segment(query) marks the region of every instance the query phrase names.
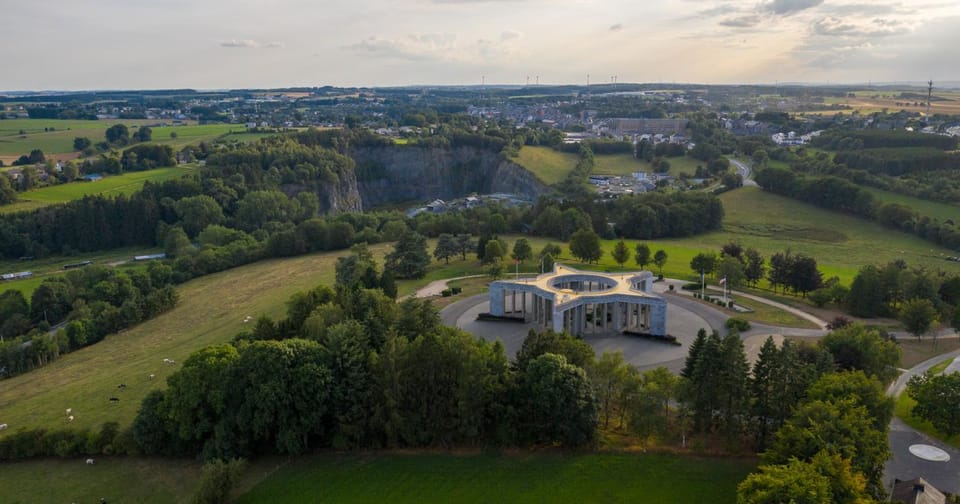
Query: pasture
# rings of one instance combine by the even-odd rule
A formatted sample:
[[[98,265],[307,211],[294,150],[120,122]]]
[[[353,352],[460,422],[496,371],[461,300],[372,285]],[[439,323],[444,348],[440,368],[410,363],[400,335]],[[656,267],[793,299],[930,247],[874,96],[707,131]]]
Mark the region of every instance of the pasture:
[[[85,464],[85,459],[38,459],[0,465],[0,502],[11,504],[25,504],[41,502],[62,502],[97,503],[102,497],[109,503],[121,503],[134,502],[148,504],[159,504],[187,502],[194,492],[199,480],[201,464],[194,460],[118,457],[98,457],[93,465]]]
[[[692,458],[673,455],[606,454],[563,455],[522,452],[514,454],[374,454],[322,455],[297,459],[268,477],[238,500],[243,504],[300,502],[363,503],[373,502],[410,503],[436,502],[479,503],[500,502],[523,503],[594,503],[627,502],[643,503],[688,502],[735,503],[736,487],[757,464],[753,459]]]
[[[140,189],[146,181],[158,182],[174,179],[193,172],[196,166],[187,164],[174,167],[160,168],[145,171],[131,172],[113,176],[107,176],[100,180],[90,182],[80,181],[43,187],[18,194],[19,200],[12,204],[0,206],[0,213],[11,213],[21,211],[27,211],[53,204],[66,202],[78,199],[91,195],[115,196],[121,194],[130,194]]]
[[[11,432],[21,428],[54,428],[67,426],[64,408],[73,408],[74,421],[72,427],[99,427],[103,422],[118,421],[124,428],[133,420],[143,397],[152,390],[165,387],[165,379],[180,366],[164,364],[163,359],[168,358],[180,362],[198,349],[210,344],[227,342],[237,333],[249,327],[242,322],[246,315],[280,317],[285,314],[287,300],[293,293],[333,282],[335,259],[349,251],[335,253],[313,254],[290,259],[264,261],[196,279],[178,287],[180,302],[173,310],[118,334],[110,335],[101,342],[69,354],[43,368],[5,380],[0,388],[0,411]],[[379,245],[370,248],[380,258],[387,246]],[[118,396],[120,402],[110,403],[108,398]],[[117,391],[120,383],[127,385],[125,390]]]

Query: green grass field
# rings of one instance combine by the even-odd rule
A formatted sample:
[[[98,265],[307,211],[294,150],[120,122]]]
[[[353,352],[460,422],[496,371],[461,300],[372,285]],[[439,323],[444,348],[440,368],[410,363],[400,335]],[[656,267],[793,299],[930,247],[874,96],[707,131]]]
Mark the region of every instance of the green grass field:
[[[55,502],[96,503],[103,497],[109,503],[130,503],[159,504],[187,502],[199,483],[200,463],[194,460],[162,459],[126,457],[95,457],[96,464],[88,465],[83,458],[71,459],[38,459],[21,462],[0,464],[0,501],[9,504],[51,503]]]
[[[237,333],[246,328],[242,321],[246,315],[281,317],[285,314],[285,302],[293,293],[333,282],[335,258],[348,252],[316,254],[283,260],[269,260],[196,279],[179,287],[180,302],[172,311],[120,333],[108,336],[104,341],[72,353],[43,368],[3,381],[0,390],[0,411],[10,428],[7,433],[26,428],[66,426],[64,408],[72,408],[75,419],[71,427],[96,427],[107,421],[117,421],[124,427],[132,421],[143,397],[151,390],[165,387],[165,379],[180,366],[163,364],[164,357],[182,361],[194,351],[207,345],[228,341]],[[370,247],[379,256],[388,248],[384,245]],[[109,403],[108,399],[114,396],[120,397],[120,403]],[[117,387],[121,382],[128,386],[118,394]]]
[[[0,282],[0,292],[10,289],[20,290],[29,299],[32,293],[45,278],[64,274],[63,265],[89,260],[97,264],[114,264],[132,260],[135,255],[142,255],[160,253],[163,249],[143,247],[132,247],[89,253],[83,253],[70,256],[56,256],[26,261],[12,260],[0,260],[0,273],[7,273],[23,271],[30,271],[34,273],[33,277],[21,280]],[[145,267],[145,263],[131,263],[121,265],[126,268]]]
[[[157,123],[157,120],[134,120],[126,119],[85,121],[81,120],[33,119],[9,119],[0,121],[0,157],[15,158],[28,153],[33,149],[39,148],[47,155],[68,154],[73,152],[73,140],[77,137],[89,137],[94,143],[104,140],[105,129],[116,124],[124,124],[130,127]],[[19,134],[22,129],[24,134]]]
[[[816,258],[826,278],[835,275],[848,284],[862,265],[883,263],[900,258],[905,259],[909,264],[960,273],[960,264],[943,260],[942,255],[956,255],[948,250],[908,234],[891,230],[870,221],[829,211],[791,199],[764,192],[756,188],[743,188],[720,195],[725,211],[723,230],[689,238],[657,240],[650,245],[651,249],[664,248],[670,256],[665,273],[683,278],[690,277],[689,261],[697,251],[717,251],[725,243],[736,241],[747,247],[755,247],[766,255],[788,249],[795,253],[806,254]]]
[[[158,182],[178,178],[195,170],[194,165],[181,165],[175,167],[159,168],[145,171],[124,173],[120,175],[109,176],[94,182],[77,181],[70,183],[49,186],[25,192],[18,194],[19,200],[12,204],[0,206],[0,213],[8,213],[31,210],[52,204],[70,201],[97,194],[109,196],[121,194],[130,194],[140,189],[146,181]]]
[[[514,161],[534,173],[540,180],[549,185],[560,182],[575,166],[578,158],[575,154],[559,152],[548,147],[536,146],[524,146]],[[639,171],[653,172],[652,166],[648,162],[635,159],[631,154],[618,154],[614,155],[596,155],[593,173],[599,175],[609,175],[624,176]],[[678,177],[682,173],[692,176],[695,174],[697,165],[703,163],[693,158],[687,157],[667,158],[671,166],[668,174]]]
[[[546,184],[553,185],[563,180],[576,164],[578,158],[575,154],[559,152],[547,147],[534,147],[526,146],[521,148],[518,157],[514,161],[533,173],[539,179]]]
[[[885,204],[890,203],[895,203],[906,206],[917,212],[922,216],[927,216],[931,218],[935,218],[941,221],[949,220],[958,221],[960,218],[960,207],[938,202],[921,199],[888,191],[863,186],[861,187],[876,197],[881,202]]]
[[[133,127],[171,122],[164,120],[132,120],[126,119],[91,121],[32,119],[15,119],[13,120],[0,120],[0,157],[9,162],[23,154],[27,154],[33,149],[41,149],[46,155],[59,158],[76,156],[72,144],[76,137],[88,137],[95,143],[104,140],[105,129],[116,124],[126,124],[131,130],[131,134],[137,130]],[[203,141],[211,141],[233,132],[242,135],[246,130],[243,124],[218,124],[200,125],[192,123],[182,125],[152,127],[152,143],[166,144],[177,150],[189,144],[197,144]],[[261,136],[246,138],[238,136],[242,141],[254,141]],[[176,132],[176,139],[169,135]],[[50,131],[44,131],[44,128],[54,128]]]
[[[239,503],[359,503],[388,502],[396,504],[441,502],[460,503],[600,503],[623,502],[646,503],[689,502],[732,503],[736,501],[736,486],[756,465],[754,460],[698,458],[663,455],[598,454],[580,455],[535,454],[509,455],[358,455],[309,456],[293,462],[270,476],[239,499]]]

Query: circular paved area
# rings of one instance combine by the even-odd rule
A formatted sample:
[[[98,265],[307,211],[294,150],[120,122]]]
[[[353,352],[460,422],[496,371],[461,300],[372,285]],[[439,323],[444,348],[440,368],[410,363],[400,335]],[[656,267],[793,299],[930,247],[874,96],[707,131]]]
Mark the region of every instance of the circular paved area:
[[[668,310],[667,332],[677,337],[680,346],[633,337],[609,334],[585,335],[583,339],[592,346],[598,355],[607,352],[622,351],[626,361],[642,369],[663,365],[675,371],[681,369],[690,345],[694,340],[699,329],[703,328],[710,329],[711,325],[700,316],[685,308],[670,303]],[[476,320],[478,314],[489,311],[489,304],[485,295],[463,300],[459,311],[451,305],[453,321],[446,316],[451,314],[445,310],[444,317],[446,323],[453,325],[488,341],[500,340],[504,345],[507,356],[512,359],[520,348],[525,337],[530,329],[539,329],[536,324],[527,324]]]
[[[942,449],[926,444],[915,444],[908,447],[909,452],[915,456],[921,459],[934,462],[948,462],[950,459],[950,455]]]

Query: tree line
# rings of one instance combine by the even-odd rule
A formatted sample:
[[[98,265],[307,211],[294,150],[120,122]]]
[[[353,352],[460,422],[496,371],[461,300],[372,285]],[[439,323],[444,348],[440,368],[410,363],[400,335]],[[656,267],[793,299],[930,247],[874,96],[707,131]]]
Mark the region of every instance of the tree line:
[[[5,378],[21,374],[54,361],[62,355],[101,341],[105,336],[149,319],[174,307],[179,297],[172,285],[173,269],[153,260],[145,271],[133,270],[125,271],[96,265],[71,271],[62,276],[45,279],[33,293],[28,302],[20,290],[11,289],[0,294],[0,369],[0,377]]]
[[[776,194],[796,199],[825,208],[839,211],[876,221],[884,225],[914,234],[924,239],[948,248],[960,248],[960,233],[955,222],[948,220],[943,222],[923,215],[905,206],[895,203],[882,204],[867,190],[842,178],[832,176],[812,177],[801,175],[787,169],[769,167],[756,171],[756,181],[763,189]]]

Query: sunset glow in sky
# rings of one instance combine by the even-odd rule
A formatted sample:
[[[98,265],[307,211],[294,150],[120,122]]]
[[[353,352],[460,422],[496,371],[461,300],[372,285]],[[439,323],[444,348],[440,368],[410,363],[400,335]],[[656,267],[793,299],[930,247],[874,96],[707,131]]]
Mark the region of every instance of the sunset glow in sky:
[[[0,1],[6,43],[0,45],[0,57],[5,62],[0,89],[232,88],[335,85],[479,84],[483,75],[487,83],[523,84],[527,76],[542,83],[565,83],[606,82],[615,74],[620,82],[686,82],[709,83],[838,82],[960,80],[960,1],[815,0],[221,0],[48,0],[32,2]]]

